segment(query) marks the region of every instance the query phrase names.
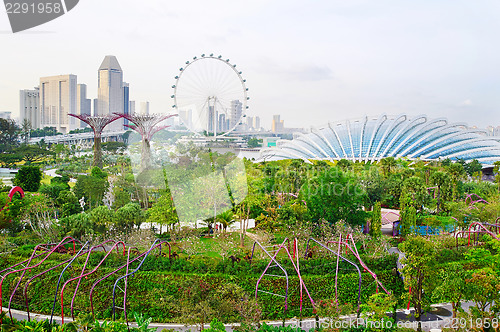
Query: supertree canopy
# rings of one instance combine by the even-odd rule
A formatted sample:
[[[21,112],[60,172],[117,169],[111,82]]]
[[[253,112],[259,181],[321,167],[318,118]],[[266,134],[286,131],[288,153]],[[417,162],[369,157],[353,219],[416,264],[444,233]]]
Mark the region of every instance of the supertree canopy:
[[[115,114],[128,120],[132,124],[126,124],[125,126],[137,132],[141,135],[142,139],[141,160],[141,165],[140,170],[141,172],[149,168],[151,164],[150,142],[154,134],[163,129],[167,128],[169,125],[159,125],[160,123],[169,118],[178,115],[174,114],[168,114],[164,115],[154,114],[148,115],[134,114],[130,115],[126,114]]]
[[[115,114],[99,116],[93,116],[85,114],[82,115],[70,114],[69,115],[79,119],[89,125],[92,129],[94,133],[94,154],[93,165],[101,168],[103,167],[102,161],[101,138],[102,133],[105,127],[109,124],[121,117],[119,114]]]

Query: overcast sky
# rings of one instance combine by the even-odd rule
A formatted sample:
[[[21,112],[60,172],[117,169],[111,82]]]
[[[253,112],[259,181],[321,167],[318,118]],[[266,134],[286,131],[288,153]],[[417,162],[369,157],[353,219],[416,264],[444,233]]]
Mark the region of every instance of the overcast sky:
[[[97,70],[105,55],[116,55],[124,72],[124,80],[130,83],[131,100],[151,102],[151,112],[166,113],[172,111],[171,88],[180,67],[188,60],[203,53],[220,54],[237,64],[246,79],[250,97],[248,114],[261,116],[262,125],[269,128],[272,114],[281,114],[287,127],[309,126],[366,115],[409,113],[415,115],[423,113],[431,117],[448,117],[451,122],[466,122],[472,126],[500,125],[500,2],[491,0],[427,0],[413,1],[391,0],[328,0],[322,1],[208,0],[80,0],[78,6],[62,17],[23,33],[11,34],[6,12],[0,9],[0,109],[19,113],[19,90],[38,86],[39,77],[70,73],[78,75],[78,82],[87,84],[91,99],[97,96]]]

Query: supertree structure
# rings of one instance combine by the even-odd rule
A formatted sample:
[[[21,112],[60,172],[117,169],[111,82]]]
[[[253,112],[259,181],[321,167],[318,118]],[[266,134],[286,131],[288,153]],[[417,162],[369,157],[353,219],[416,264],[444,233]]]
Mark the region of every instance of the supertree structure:
[[[157,125],[160,123],[169,118],[178,115],[176,114],[168,114],[164,115],[154,114],[148,115],[134,114],[130,115],[126,114],[119,114],[115,113],[115,114],[128,120],[132,124],[126,124],[125,126],[137,132],[141,135],[142,139],[141,159],[141,163],[140,170],[141,172],[149,168],[151,164],[151,159],[150,142],[154,134],[163,129],[164,129],[170,126],[166,125]]]
[[[104,129],[107,125],[121,117],[119,114],[114,114],[99,116],[93,116],[85,114],[80,115],[70,114],[69,115],[79,119],[89,125],[92,129],[94,133],[94,153],[93,166],[96,166],[102,169],[103,166],[102,161],[101,138],[102,133]]]

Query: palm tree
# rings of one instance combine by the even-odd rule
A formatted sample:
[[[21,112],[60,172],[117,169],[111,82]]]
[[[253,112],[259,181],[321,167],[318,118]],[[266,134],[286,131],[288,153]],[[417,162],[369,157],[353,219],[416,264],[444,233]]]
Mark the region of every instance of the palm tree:
[[[396,167],[397,164],[395,158],[393,157],[386,157],[381,160],[381,166],[384,173],[384,176],[387,176],[387,174],[391,174],[392,170]]]
[[[228,210],[224,212],[219,214],[217,217],[217,222],[221,223],[225,232],[227,231],[227,227],[236,222],[236,217],[237,217],[233,212],[232,210]]]

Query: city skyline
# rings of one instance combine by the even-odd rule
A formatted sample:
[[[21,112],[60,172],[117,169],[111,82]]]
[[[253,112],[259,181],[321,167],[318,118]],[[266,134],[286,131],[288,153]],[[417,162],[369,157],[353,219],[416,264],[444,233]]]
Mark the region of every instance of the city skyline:
[[[41,77],[72,73],[78,76],[78,81],[87,84],[88,98],[96,98],[97,84],[95,69],[107,54],[114,54],[126,70],[132,100],[146,100],[151,102],[151,113],[171,113],[170,87],[184,62],[203,53],[213,52],[229,58],[242,70],[248,82],[250,100],[248,115],[261,117],[263,126],[269,129],[273,114],[280,114],[290,127],[308,127],[357,116],[381,114],[427,114],[433,117],[443,116],[455,122],[466,122],[471,126],[483,127],[500,124],[500,98],[496,92],[500,84],[500,68],[495,65],[500,51],[495,42],[499,23],[495,18],[500,6],[491,0],[472,4],[464,1],[424,2],[414,3],[354,1],[347,3],[339,1],[317,2],[313,7],[300,1],[282,2],[255,1],[244,6],[237,2],[221,1],[209,5],[199,1],[189,5],[176,3],[166,5],[160,1],[149,1],[146,5],[122,0],[111,25],[108,19],[109,13],[117,8],[115,0],[104,3],[93,0],[87,0],[65,16],[25,33],[0,35],[5,50],[0,70],[0,111],[12,111],[12,117],[19,117],[19,90],[34,88]],[[0,32],[9,30],[7,16],[3,11],[0,15]],[[30,51],[47,44],[53,45],[37,55]],[[308,120],[301,119],[306,110]],[[125,26],[119,21],[128,21]]]

